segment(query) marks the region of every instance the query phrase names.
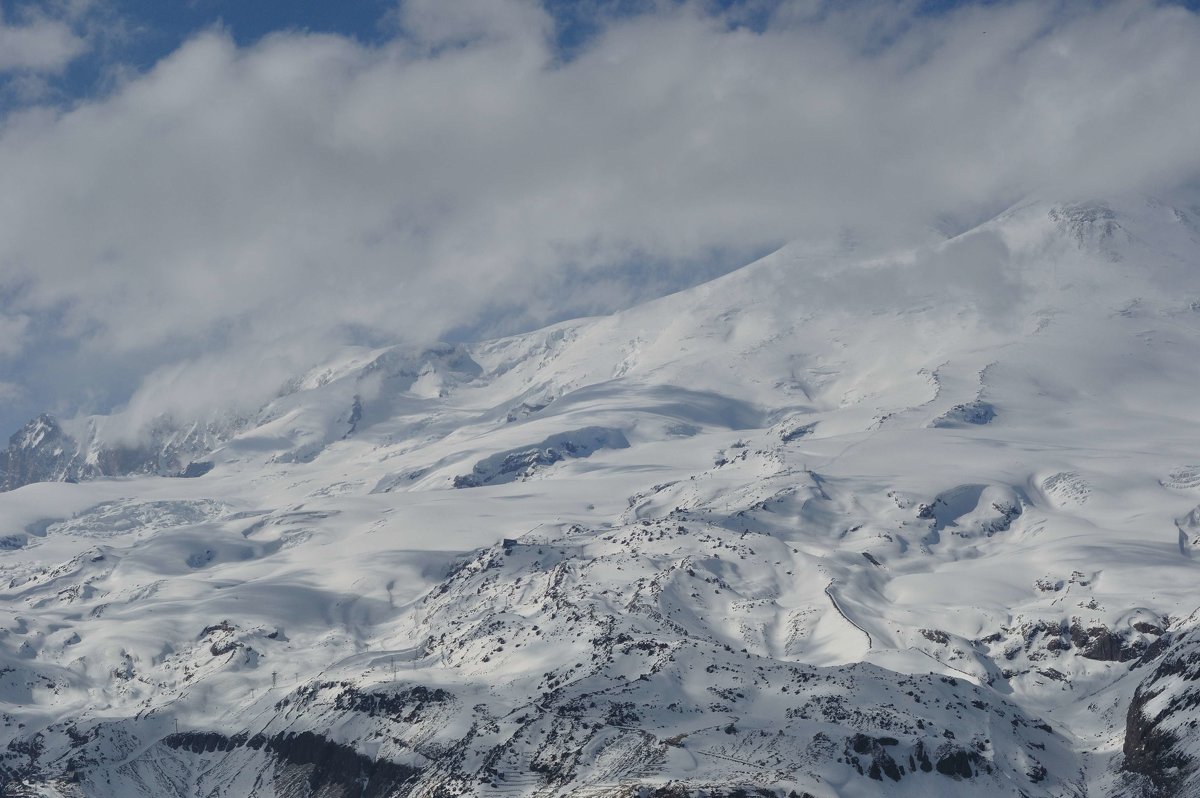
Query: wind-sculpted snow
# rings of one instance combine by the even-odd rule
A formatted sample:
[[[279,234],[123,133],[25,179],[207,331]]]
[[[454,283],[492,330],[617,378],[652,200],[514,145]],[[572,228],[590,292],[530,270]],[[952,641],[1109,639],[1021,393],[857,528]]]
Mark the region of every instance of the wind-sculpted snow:
[[[610,317],[581,320],[502,340],[460,346],[361,348],[295,379],[258,413],[217,427],[165,421],[155,442],[191,440],[170,466],[82,470],[119,418],[34,422],[12,441],[0,504],[0,794],[87,796],[729,796],[1183,796],[1195,793],[1200,751],[1192,686],[1199,534],[1200,371],[1200,242],[1192,212],[1156,202],[1116,201],[1022,204],[972,232],[922,249],[872,257],[792,246],[716,281]]]

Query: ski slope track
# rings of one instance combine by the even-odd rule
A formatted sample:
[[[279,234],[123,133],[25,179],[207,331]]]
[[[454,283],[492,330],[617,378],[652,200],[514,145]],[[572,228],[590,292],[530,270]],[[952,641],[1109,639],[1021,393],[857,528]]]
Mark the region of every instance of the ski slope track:
[[[792,245],[716,280],[609,317],[585,319],[498,341],[424,348],[356,349],[293,381],[256,415],[215,423],[164,420],[134,445],[105,438],[120,418],[36,419],[13,437],[0,469],[0,795],[339,798],[354,796],[1024,796],[1031,798],[1200,795],[1200,222],[1200,209],[1138,197],[1079,203],[1028,201],[957,237],[886,255]]]

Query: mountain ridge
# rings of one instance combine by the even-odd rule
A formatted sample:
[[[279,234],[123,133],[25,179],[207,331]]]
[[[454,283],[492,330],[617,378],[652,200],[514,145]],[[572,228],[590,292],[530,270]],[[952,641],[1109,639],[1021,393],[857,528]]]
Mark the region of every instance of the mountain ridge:
[[[158,479],[149,456],[123,478],[25,485],[0,496],[7,525],[1,570],[7,793],[114,795],[451,795],[806,794],[820,798],[881,795],[1112,796],[1186,795],[1197,786],[1197,734],[1186,724],[1194,643],[1194,514],[1200,509],[1195,358],[1200,352],[1200,227],[1191,211],[1136,198],[1104,203],[1026,203],[943,243],[878,256],[790,247],[713,281],[620,313],[478,344],[360,350],[310,371],[252,417],[176,459],[213,465],[196,479]],[[46,435],[24,453],[72,448]]]

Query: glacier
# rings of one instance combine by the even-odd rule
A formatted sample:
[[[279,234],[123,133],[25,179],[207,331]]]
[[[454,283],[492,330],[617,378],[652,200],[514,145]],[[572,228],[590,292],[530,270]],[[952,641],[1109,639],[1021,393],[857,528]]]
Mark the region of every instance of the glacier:
[[[624,311],[496,340],[425,347],[356,348],[289,383],[257,413],[216,423],[165,419],[137,445],[104,439],[119,418],[38,419],[14,435],[0,461],[0,783],[8,796],[785,796],[1188,796],[1200,792],[1200,593],[1200,207],[1140,197],[1080,202],[1025,201],[966,233],[913,248],[879,253],[797,243],[708,283]]]

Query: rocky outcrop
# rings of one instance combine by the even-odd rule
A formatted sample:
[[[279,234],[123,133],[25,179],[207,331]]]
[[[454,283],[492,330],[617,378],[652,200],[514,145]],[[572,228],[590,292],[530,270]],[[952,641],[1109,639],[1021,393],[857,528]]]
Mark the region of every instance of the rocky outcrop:
[[[1196,713],[1200,703],[1200,637],[1194,629],[1173,640],[1151,673],[1138,686],[1127,710],[1123,749],[1124,759],[1122,770],[1147,786],[1151,794],[1164,798],[1196,794],[1200,786],[1200,775],[1197,768],[1197,752],[1200,748],[1200,732],[1196,727]]]
[[[966,426],[972,426],[985,425],[991,422],[997,415],[994,407],[989,403],[977,400],[973,402],[956,405],[933,421],[930,425],[935,428],[958,428]]]
[[[187,429],[178,429],[165,419],[148,432],[145,443],[135,446],[106,444],[96,439],[94,428],[87,428],[88,437],[81,441],[69,433],[53,415],[43,414],[29,422],[10,437],[8,448],[0,453],[0,492],[39,482],[78,482],[102,477],[147,474],[193,478],[205,475],[214,465],[201,459],[223,436],[223,431],[213,426],[194,425]]]
[[[26,484],[44,481],[77,481],[92,475],[92,470],[80,459],[78,443],[65,433],[55,418],[46,413],[32,420],[10,437],[8,449],[0,453],[0,490],[11,490]]]
[[[421,773],[419,769],[384,760],[373,760],[350,747],[309,731],[295,733],[278,733],[273,736],[240,734],[228,736],[215,732],[186,732],[169,735],[161,741],[170,748],[206,755],[229,753],[241,748],[266,751],[276,763],[276,795],[280,798],[309,798],[316,795],[325,798],[380,798],[404,793],[403,786]]]
[[[588,457],[602,449],[621,449],[630,446],[621,430],[599,427],[588,427],[582,429],[556,434],[532,446],[500,452],[477,462],[470,473],[453,478],[453,488],[470,488],[525,480],[541,470],[566,459]]]

